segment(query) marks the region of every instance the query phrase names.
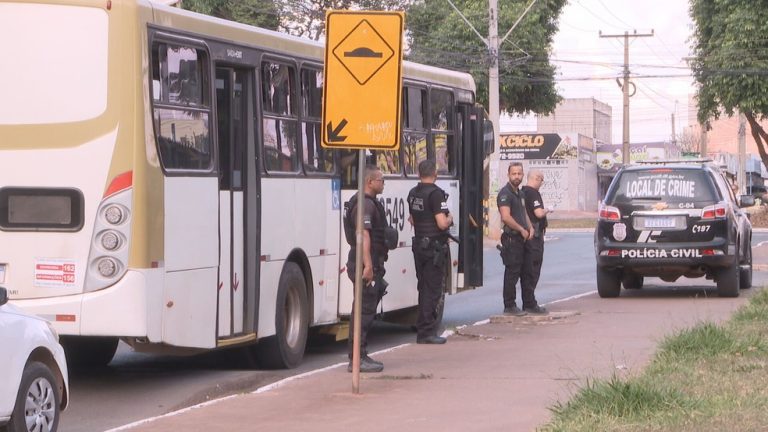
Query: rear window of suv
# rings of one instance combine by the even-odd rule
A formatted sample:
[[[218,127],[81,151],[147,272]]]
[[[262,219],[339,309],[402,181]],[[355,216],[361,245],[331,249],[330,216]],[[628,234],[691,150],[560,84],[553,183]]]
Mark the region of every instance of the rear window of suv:
[[[610,204],[626,204],[636,200],[642,200],[661,201],[669,203],[682,203],[715,202],[721,199],[718,195],[707,170],[657,168],[650,170],[626,171],[622,172],[614,187],[605,201]]]

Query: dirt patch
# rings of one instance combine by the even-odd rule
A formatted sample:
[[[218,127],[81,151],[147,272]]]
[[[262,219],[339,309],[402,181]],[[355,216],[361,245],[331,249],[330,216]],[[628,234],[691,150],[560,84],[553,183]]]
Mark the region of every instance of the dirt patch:
[[[595,228],[597,220],[596,218],[584,218],[562,219],[548,219],[548,229],[557,229],[580,228]]]
[[[753,228],[768,228],[768,206],[764,206],[760,206],[752,207],[747,209],[747,211],[750,215],[750,218]]]

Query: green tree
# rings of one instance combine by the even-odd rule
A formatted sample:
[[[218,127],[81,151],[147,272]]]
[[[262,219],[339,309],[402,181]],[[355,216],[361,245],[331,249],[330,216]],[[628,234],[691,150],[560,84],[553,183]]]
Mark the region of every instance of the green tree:
[[[280,21],[280,14],[276,4],[270,0],[184,0],[181,5],[185,9],[229,20],[274,30],[278,29]]]
[[[499,54],[500,109],[512,113],[551,113],[561,99],[556,90],[554,78],[556,68],[550,63],[549,58],[553,38],[558,29],[557,20],[567,0],[539,0],[500,47]],[[446,0],[420,0],[409,8],[406,19],[408,48],[407,58],[413,61],[471,73],[477,84],[478,102],[488,106],[488,69],[491,62],[491,54],[482,40],[462,19]],[[483,36],[487,38],[488,20],[488,7],[486,1],[466,0],[453,0],[454,4]],[[499,0],[498,9],[499,36],[503,37],[527,7],[529,0]]]
[[[758,4],[751,0],[690,0],[690,11],[695,27],[692,39],[694,44],[694,56],[690,63],[698,89],[698,121],[709,128],[711,120],[719,118],[723,113],[731,117],[737,111],[744,114],[750,125],[751,133],[756,142],[763,164],[768,165],[768,154],[766,150],[768,135],[759,122],[768,116],[768,80],[765,73],[768,68],[768,40],[763,36],[768,30],[768,10],[762,2]]]
[[[292,0],[281,3],[281,31],[294,35],[311,39],[317,40],[324,35],[325,25],[325,14],[327,10],[361,10],[384,11],[396,11],[405,10],[411,0]]]

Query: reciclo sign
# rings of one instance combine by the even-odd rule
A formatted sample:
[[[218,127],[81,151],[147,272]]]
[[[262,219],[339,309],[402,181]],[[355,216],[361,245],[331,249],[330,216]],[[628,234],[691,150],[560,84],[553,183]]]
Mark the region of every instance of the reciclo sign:
[[[403,12],[378,12],[328,11],[326,17],[325,81],[323,90],[322,146],[332,148],[371,149],[399,149],[401,129],[402,49],[404,18]]]
[[[570,143],[566,143],[559,134],[546,133],[544,134],[504,134],[500,136],[500,160],[507,160],[565,158],[555,152],[561,147],[570,147]]]

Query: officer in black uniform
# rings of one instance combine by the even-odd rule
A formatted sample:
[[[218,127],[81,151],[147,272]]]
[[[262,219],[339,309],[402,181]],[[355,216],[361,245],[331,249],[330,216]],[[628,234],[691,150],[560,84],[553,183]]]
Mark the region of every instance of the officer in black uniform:
[[[531,170],[528,175],[528,184],[521,188],[525,200],[526,210],[533,227],[533,236],[525,242],[523,270],[520,277],[521,289],[523,293],[530,292],[533,296],[540,276],[543,261],[545,232],[548,224],[546,216],[550,211],[544,207],[543,200],[539,190],[544,181],[543,171],[537,170]],[[546,308],[538,305],[534,297],[527,304],[525,295],[523,301],[523,311],[534,314],[547,314]]]
[[[443,295],[446,267],[449,263],[448,242],[448,230],[453,223],[453,219],[449,212],[446,200],[447,194],[435,184],[436,178],[436,163],[430,159],[420,162],[418,168],[420,183],[410,191],[407,199],[410,215],[409,219],[415,230],[412,247],[418,284],[417,344],[444,344],[446,339],[437,335],[438,323],[437,319],[439,303]]]
[[[497,203],[503,225],[503,230],[501,238],[502,244],[500,248],[502,260],[505,266],[503,293],[504,309],[505,314],[519,316],[527,313],[516,306],[516,286],[521,274],[524,258],[525,242],[534,235],[533,229],[526,212],[524,199],[519,187],[523,178],[523,165],[519,162],[512,162],[508,168],[508,174],[509,182],[498,192]],[[535,300],[532,293],[521,288],[524,306]]]
[[[385,211],[377,196],[384,191],[384,183],[383,174],[378,167],[369,165],[365,167],[364,188],[363,242],[362,247],[363,268],[362,275],[363,283],[361,303],[360,372],[381,372],[384,364],[369,357],[367,353],[367,335],[372,325],[378,304],[385,293],[385,289],[387,284],[383,277],[385,273],[384,263],[387,259],[388,253],[385,238],[385,228],[387,224]],[[355,282],[356,256],[356,217],[358,198],[356,193],[345,205],[344,228],[346,240],[351,247],[348,257],[347,266],[347,272],[350,279]],[[348,372],[352,371],[353,338],[351,336],[355,330],[350,324],[350,336],[348,340],[349,359]]]

